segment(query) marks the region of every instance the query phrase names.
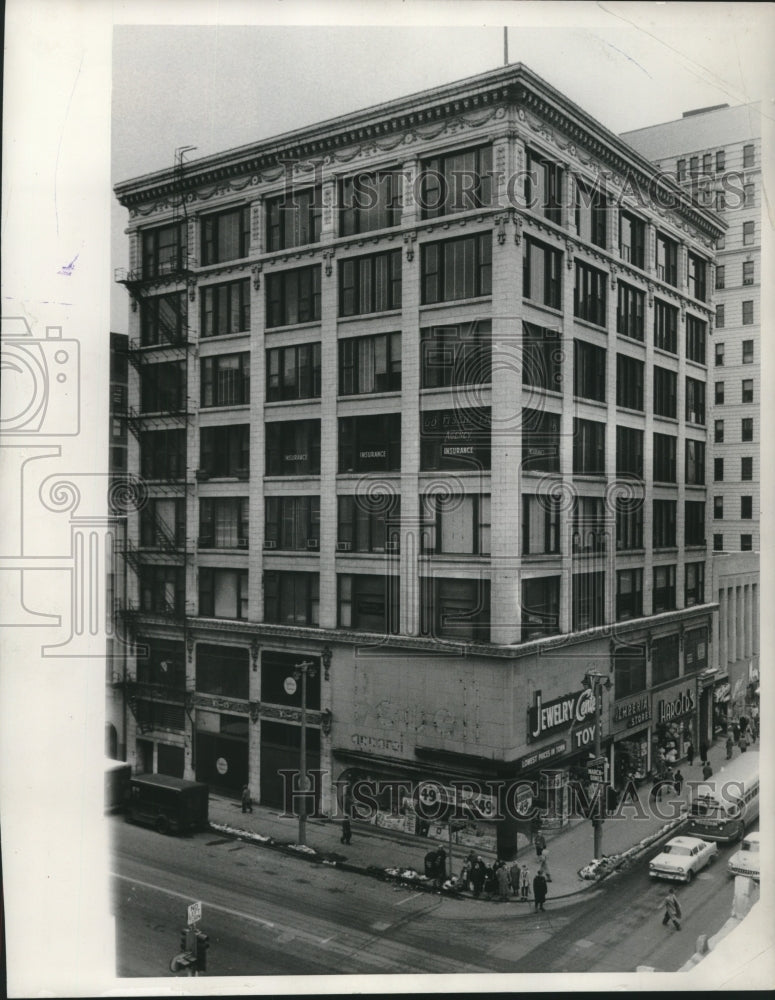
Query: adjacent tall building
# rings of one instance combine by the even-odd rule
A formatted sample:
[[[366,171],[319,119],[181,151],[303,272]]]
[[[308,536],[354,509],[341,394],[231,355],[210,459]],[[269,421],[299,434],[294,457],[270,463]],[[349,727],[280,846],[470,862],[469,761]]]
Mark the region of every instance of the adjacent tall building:
[[[129,467],[146,481],[148,500],[128,521],[128,638],[135,643],[126,684],[128,756],[139,768],[196,777],[234,794],[247,782],[260,802],[283,804],[283,770],[298,768],[304,689],[308,762],[323,810],[358,776],[404,783],[397,816],[382,799],[383,821],[423,830],[423,805],[443,823],[451,781],[528,781],[548,823],[565,820],[571,783],[582,780],[598,735],[615,783],[648,771],[660,749],[712,736],[714,609],[707,538],[708,367],[715,247],[725,225],[642,155],[520,64],[118,184],[115,195],[129,211],[129,270],[119,276],[130,294]],[[501,796],[494,784],[471,809],[471,837],[495,839],[504,855],[515,848],[514,822],[490,822]]]

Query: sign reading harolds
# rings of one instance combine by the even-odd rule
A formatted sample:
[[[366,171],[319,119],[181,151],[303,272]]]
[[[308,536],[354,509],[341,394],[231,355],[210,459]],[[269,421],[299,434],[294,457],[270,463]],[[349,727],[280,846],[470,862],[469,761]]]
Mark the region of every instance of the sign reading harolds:
[[[658,724],[670,723],[694,711],[696,704],[695,683],[680,685],[654,695],[653,698],[655,719]]]
[[[572,749],[587,745],[594,739],[596,718],[595,696],[591,689],[584,689],[543,704],[541,693],[536,691],[534,706],[529,709],[528,741],[532,742],[541,739],[547,735],[555,735],[564,730],[574,730]]]

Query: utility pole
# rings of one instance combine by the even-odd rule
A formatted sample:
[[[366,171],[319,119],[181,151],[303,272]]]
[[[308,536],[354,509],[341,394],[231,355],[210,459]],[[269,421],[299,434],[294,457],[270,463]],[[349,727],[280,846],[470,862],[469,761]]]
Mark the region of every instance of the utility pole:
[[[302,793],[307,792],[306,743],[306,704],[307,676],[314,677],[316,672],[316,666],[310,661],[303,661],[294,667],[293,675],[295,680],[301,680],[301,722],[300,745],[300,771],[299,786]],[[306,815],[307,807],[306,796],[302,794],[298,820],[298,843],[303,846],[306,841]]]
[[[602,753],[602,686],[609,690],[611,686],[610,678],[594,669],[589,669],[582,681],[583,687],[592,689],[595,701],[594,755],[595,759],[593,772],[596,777],[592,780],[596,787],[593,821],[594,853],[593,857],[597,859],[602,858],[603,819],[606,802],[606,794],[604,790],[607,784],[605,779],[606,769],[605,760],[601,765]]]

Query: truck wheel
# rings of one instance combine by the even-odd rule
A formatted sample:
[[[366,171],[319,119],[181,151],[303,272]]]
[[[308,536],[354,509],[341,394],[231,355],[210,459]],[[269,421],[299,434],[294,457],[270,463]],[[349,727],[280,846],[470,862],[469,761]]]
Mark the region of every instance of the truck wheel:
[[[158,833],[163,834],[167,834],[169,831],[169,822],[166,816],[158,816],[155,822],[155,828]]]

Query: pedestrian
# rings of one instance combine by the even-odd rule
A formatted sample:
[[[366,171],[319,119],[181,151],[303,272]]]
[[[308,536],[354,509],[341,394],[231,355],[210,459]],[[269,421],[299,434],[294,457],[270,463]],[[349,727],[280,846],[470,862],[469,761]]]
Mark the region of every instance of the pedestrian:
[[[499,901],[509,902],[509,875],[504,862],[500,861],[496,870],[496,874],[499,897]]]
[[[675,894],[675,890],[671,886],[664,901],[665,910],[662,922],[663,926],[667,925],[671,920],[677,931],[682,929],[680,921],[682,916],[681,906]]]
[[[733,722],[732,727],[733,736],[735,744],[737,744],[739,740],[740,734],[740,728],[737,722]]]
[[[747,749],[748,745],[748,741],[746,735],[741,733],[739,744],[740,749],[741,753],[745,753]]]
[[[693,744],[690,739],[688,743],[686,751],[689,766],[693,766],[693,762],[695,754],[695,750]]]
[[[530,829],[530,835],[531,843],[534,843],[536,835],[539,833],[541,826],[541,820],[540,816],[536,815],[531,818]]]
[[[725,745],[726,749],[726,759],[729,760],[732,758],[733,752],[734,743],[731,733],[727,737]]]
[[[551,882],[552,879],[548,864],[548,851],[544,850],[541,857],[538,872],[543,875],[547,882]]]
[[[522,901],[529,901],[530,879],[529,870],[526,864],[523,864],[520,873],[520,897]]]
[[[547,893],[547,883],[540,871],[535,876],[533,880],[534,906],[535,910],[544,910],[544,903]]]
[[[540,858],[546,846],[546,842],[543,834],[539,831],[537,831],[534,838],[534,844],[536,852],[536,856]]]
[[[739,719],[740,734],[742,736],[746,734],[748,729],[748,717],[742,714]]]
[[[351,823],[349,817],[345,817],[342,824],[342,831],[340,840],[342,844],[350,845],[352,833],[351,828]]]
[[[713,774],[713,770],[711,765],[709,761],[706,761],[703,767],[702,771],[703,779],[707,780],[711,778]]]
[[[447,876],[446,871],[446,852],[443,847],[439,847],[436,853],[436,865],[435,869],[436,873],[435,881],[436,887],[440,889],[445,881]]]
[[[673,779],[675,791],[680,796],[682,789],[684,779],[680,769],[677,769],[674,775]]]
[[[241,797],[242,811],[243,814],[247,812],[253,813],[252,798],[248,784],[245,784],[242,789]]]
[[[751,742],[754,743],[758,741],[759,730],[758,721],[754,716],[751,722]]]
[[[490,899],[496,894],[498,887],[496,873],[493,867],[489,866],[485,866],[484,892],[488,899]]]
[[[481,895],[485,884],[486,868],[482,857],[478,856],[471,870],[471,880],[473,888],[473,894],[476,899]]]
[[[708,746],[707,742],[703,741],[700,744],[700,759],[702,764],[707,763]]]
[[[519,863],[514,863],[509,870],[509,881],[512,891],[512,895],[518,896],[520,884],[521,868]]]

